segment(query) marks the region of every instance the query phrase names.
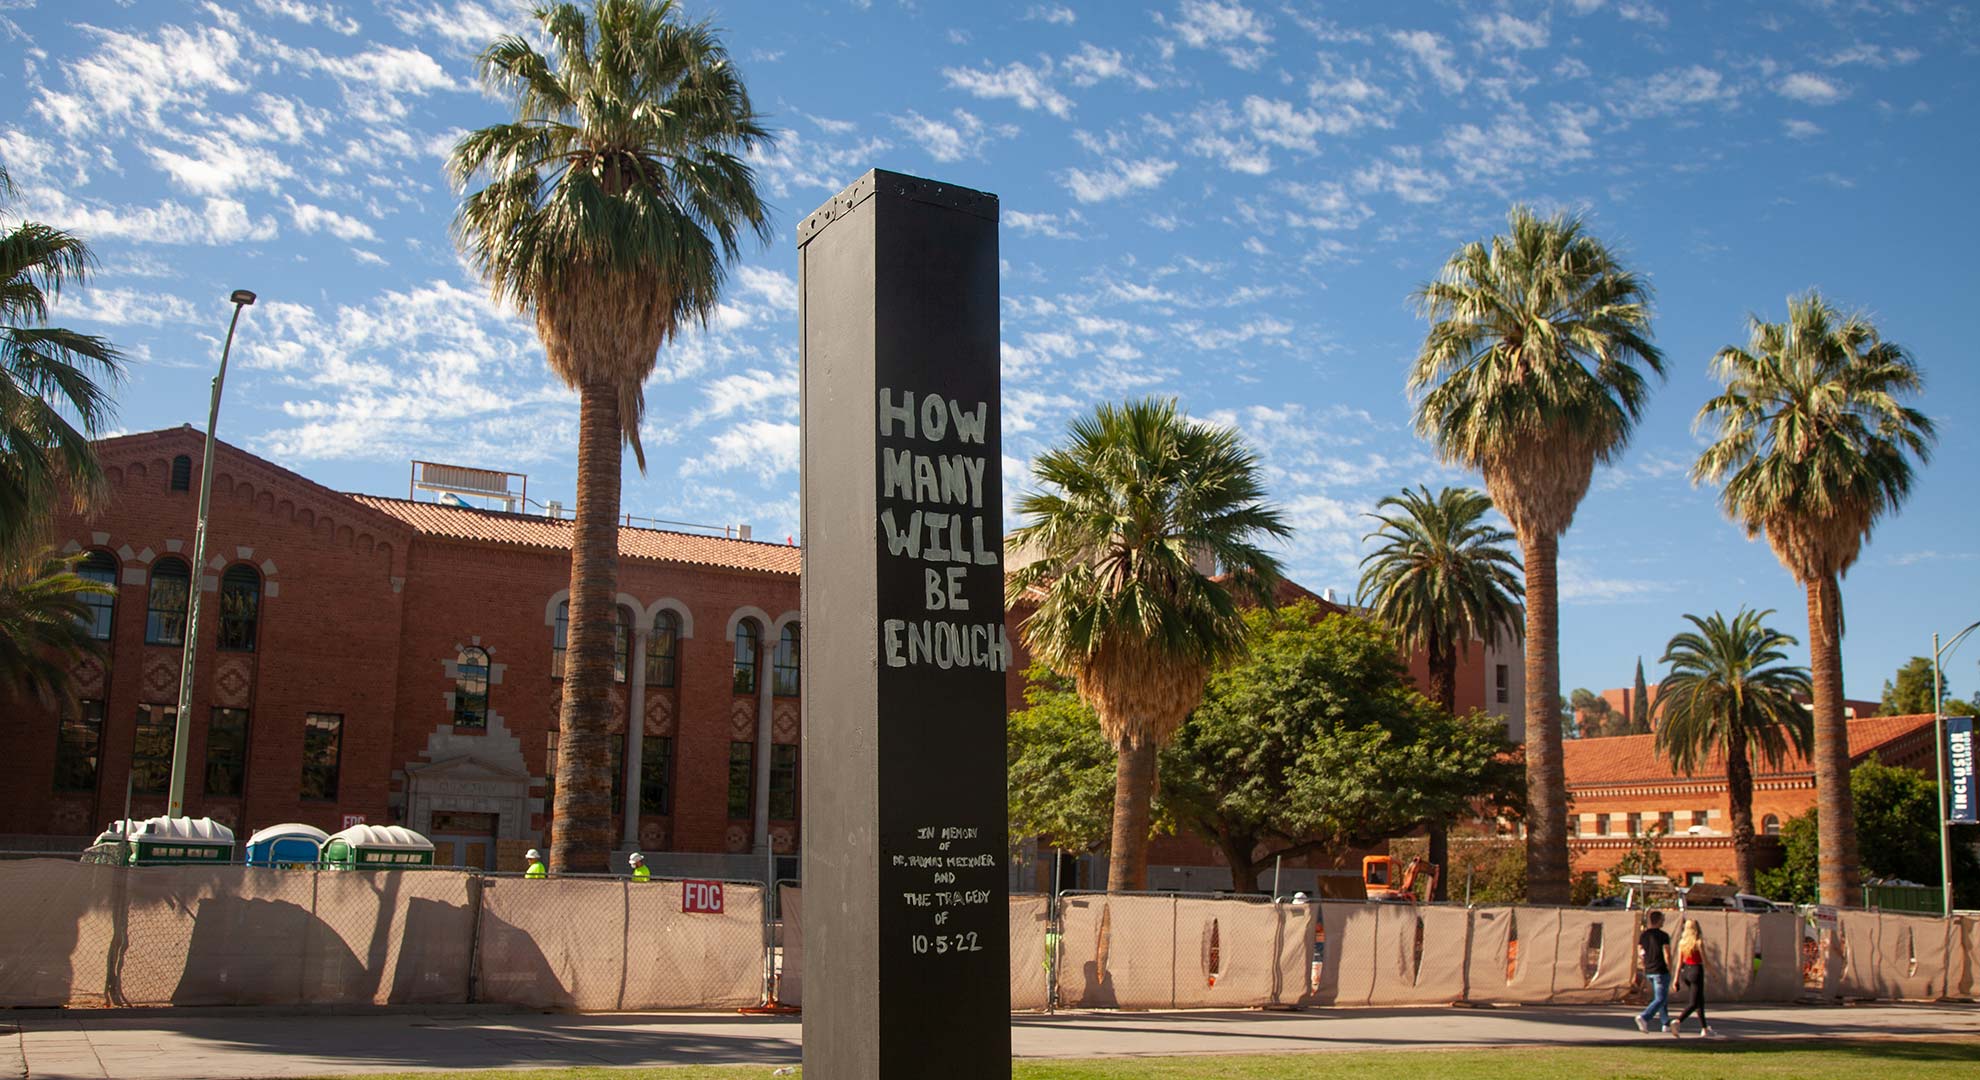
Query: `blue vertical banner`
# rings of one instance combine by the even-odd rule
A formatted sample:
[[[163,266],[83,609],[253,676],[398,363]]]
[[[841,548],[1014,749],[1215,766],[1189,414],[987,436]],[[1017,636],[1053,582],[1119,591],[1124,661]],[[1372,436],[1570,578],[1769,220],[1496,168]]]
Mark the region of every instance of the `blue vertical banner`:
[[[1945,722],[1948,744],[1949,781],[1951,793],[1948,821],[1955,824],[1980,823],[1980,792],[1976,792],[1976,769],[1974,753],[1974,719],[1970,717],[1946,717]]]

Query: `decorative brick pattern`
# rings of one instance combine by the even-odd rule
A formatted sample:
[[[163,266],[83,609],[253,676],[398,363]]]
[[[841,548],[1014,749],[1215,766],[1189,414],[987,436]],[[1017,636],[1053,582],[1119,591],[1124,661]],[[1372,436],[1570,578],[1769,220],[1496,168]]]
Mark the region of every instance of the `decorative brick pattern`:
[[[75,683],[78,698],[88,700],[99,700],[103,698],[107,679],[107,673],[101,661],[95,658],[85,658],[74,665],[71,673]]]
[[[676,732],[675,701],[673,695],[665,690],[657,691],[649,689],[645,701],[644,734],[648,736],[673,736]]]
[[[796,702],[785,700],[775,703],[772,714],[772,739],[774,743],[795,745],[799,743],[801,710]]]
[[[741,824],[730,824],[726,831],[726,850],[730,853],[748,853],[751,849],[751,839],[749,827]]]
[[[736,697],[732,700],[729,713],[730,725],[730,739],[737,741],[752,741],[756,738],[757,718],[757,701],[753,698]]]
[[[251,654],[226,654],[218,660],[213,681],[213,696],[216,704],[231,707],[248,707],[250,703],[254,671],[254,662]]]

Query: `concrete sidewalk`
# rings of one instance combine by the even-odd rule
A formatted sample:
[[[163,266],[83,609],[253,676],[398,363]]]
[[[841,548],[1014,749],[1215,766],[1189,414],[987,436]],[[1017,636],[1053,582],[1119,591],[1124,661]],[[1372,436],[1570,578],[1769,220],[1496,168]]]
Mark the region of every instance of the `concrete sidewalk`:
[[[699,1014],[560,1015],[442,1007],[423,1011],[332,1014],[258,1010],[69,1012],[24,1010],[0,1013],[0,1079],[22,1074],[41,1080],[84,1078],[227,1080],[414,1070],[525,1067],[796,1063],[801,1028],[797,1018]],[[1013,1017],[1014,1053],[1028,1057],[1083,1057],[1611,1043],[1671,1038],[1638,1034],[1626,1008],[1528,1007],[1147,1013],[1081,1012]],[[1980,1037],[1980,1007],[1923,1005],[1838,1008],[1750,1006],[1714,1010],[1715,1029],[1732,1039]]]

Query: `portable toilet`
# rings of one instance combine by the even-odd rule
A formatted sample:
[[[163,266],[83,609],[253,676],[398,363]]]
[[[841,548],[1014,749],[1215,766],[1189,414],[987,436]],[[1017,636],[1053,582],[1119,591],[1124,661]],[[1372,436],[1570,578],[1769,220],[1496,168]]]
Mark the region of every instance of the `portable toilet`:
[[[85,857],[113,853],[120,841],[127,841],[129,866],[188,864],[224,865],[231,861],[234,839],[233,830],[208,818],[160,817],[139,821],[115,821],[100,835]]]
[[[330,835],[315,826],[301,823],[287,823],[263,828],[251,835],[246,848],[246,862],[250,866],[286,868],[298,866],[313,867],[320,860],[323,847]]]
[[[421,834],[403,826],[362,824],[352,826],[328,837],[322,849],[321,861],[329,867],[344,869],[387,869],[433,865],[434,849],[432,842]]]

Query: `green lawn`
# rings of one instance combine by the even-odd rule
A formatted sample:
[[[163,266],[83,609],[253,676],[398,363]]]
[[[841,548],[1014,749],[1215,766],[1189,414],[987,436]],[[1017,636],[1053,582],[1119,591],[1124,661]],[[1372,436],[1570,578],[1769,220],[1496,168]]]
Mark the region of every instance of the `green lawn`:
[[[1907,1080],[1970,1079],[1980,1074],[1980,1040],[1895,1040],[1806,1042],[1774,1040],[1663,1043],[1635,1046],[1517,1048],[1465,1051],[1320,1052],[1305,1054],[1018,1061],[1013,1068],[1013,1080],[1178,1080],[1208,1076],[1223,1080],[1369,1080],[1392,1077],[1418,1080],[1762,1080],[1766,1078],[1819,1078],[1823,1080],[1882,1080],[1900,1074]],[[634,1069],[507,1070],[378,1074],[370,1080],[729,1080],[770,1075],[773,1065]]]

